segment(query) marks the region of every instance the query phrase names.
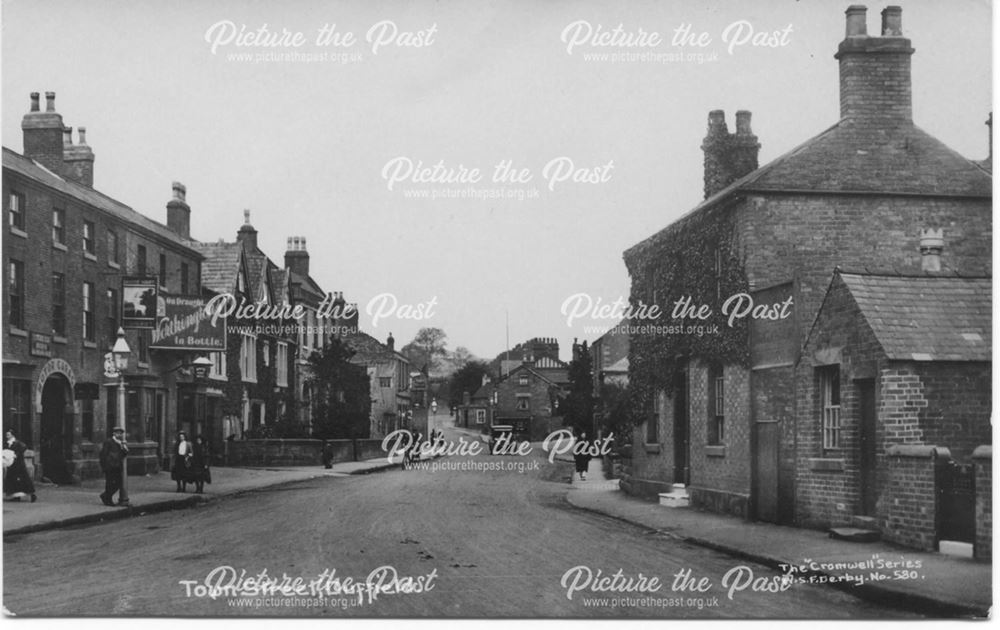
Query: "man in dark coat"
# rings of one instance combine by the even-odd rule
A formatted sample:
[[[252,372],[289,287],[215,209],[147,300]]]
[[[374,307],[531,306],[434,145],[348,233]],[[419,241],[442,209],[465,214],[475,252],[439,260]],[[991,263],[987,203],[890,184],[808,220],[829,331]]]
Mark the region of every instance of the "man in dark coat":
[[[121,497],[120,492],[122,484],[122,477],[128,451],[124,438],[124,429],[120,427],[115,427],[111,438],[104,442],[100,455],[100,464],[105,476],[105,492],[100,495],[102,502],[106,505],[111,506],[115,505],[113,500],[115,493],[119,493],[119,504],[121,504]]]
[[[35,502],[37,498],[32,480],[28,473],[24,456],[28,446],[16,437],[11,429],[5,432],[4,448],[11,450],[16,457],[5,474],[4,481],[4,494],[12,497],[19,502],[22,496],[30,496],[30,501]]]

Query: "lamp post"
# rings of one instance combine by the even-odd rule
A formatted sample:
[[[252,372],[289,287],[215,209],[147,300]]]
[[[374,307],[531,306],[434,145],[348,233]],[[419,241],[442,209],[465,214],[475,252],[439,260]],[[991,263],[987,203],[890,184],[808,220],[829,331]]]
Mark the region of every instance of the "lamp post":
[[[114,361],[114,367],[119,378],[117,391],[118,401],[117,406],[118,426],[123,432],[123,441],[127,438],[126,425],[126,395],[125,372],[127,368],[131,351],[125,339],[125,331],[120,327],[117,332],[117,339],[111,351]],[[127,486],[127,456],[122,461],[122,483],[119,495],[119,504],[129,504]]]

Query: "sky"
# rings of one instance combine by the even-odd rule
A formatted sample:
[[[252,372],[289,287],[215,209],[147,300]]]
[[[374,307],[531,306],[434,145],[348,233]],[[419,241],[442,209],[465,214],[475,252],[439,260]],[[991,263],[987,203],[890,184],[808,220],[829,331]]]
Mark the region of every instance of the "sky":
[[[361,309],[361,329],[383,339],[391,332],[402,346],[424,325],[442,328],[452,349],[461,345],[488,359],[514,344],[532,337],[556,337],[566,361],[574,338],[592,340],[616,321],[587,314],[568,323],[563,306],[574,295],[582,306],[628,299],[629,279],[621,252],[667,225],[702,199],[702,140],[709,110],[724,109],[732,131],[736,109],[751,110],[762,165],[827,128],[839,119],[837,46],[844,36],[844,11],[849,4],[818,0],[571,2],[496,1],[296,2],[174,0],[170,2],[4,0],[2,7],[2,145],[22,151],[20,124],[32,92],[56,91],[56,108],[67,126],[84,126],[95,156],[95,188],[164,223],[173,180],[186,184],[193,238],[233,240],[248,208],[262,248],[280,266],[289,236],[306,236],[312,275],[326,291],[341,291]],[[914,123],[972,160],[988,154],[987,115],[992,108],[991,4],[983,0],[902,1],[902,24],[913,45]],[[882,5],[869,4],[869,33],[878,33]],[[506,179],[494,181],[498,167],[510,163]],[[656,54],[637,60],[623,55]]]

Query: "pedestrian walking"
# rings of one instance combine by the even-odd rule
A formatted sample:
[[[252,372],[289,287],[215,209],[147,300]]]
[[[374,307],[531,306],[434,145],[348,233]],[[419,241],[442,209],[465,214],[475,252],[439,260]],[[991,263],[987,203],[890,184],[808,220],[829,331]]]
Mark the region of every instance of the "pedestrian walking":
[[[211,483],[210,462],[210,453],[208,445],[202,436],[198,435],[195,439],[192,448],[188,480],[195,484],[195,492],[199,494],[203,493],[205,483]]]
[[[101,468],[105,475],[105,491],[100,496],[103,503],[109,506],[114,506],[114,494],[119,493],[119,504],[122,504],[121,500],[122,476],[125,469],[128,450],[123,428],[115,427],[112,431],[112,437],[104,442],[99,458]]]
[[[186,486],[190,478],[191,459],[193,455],[193,449],[184,431],[180,431],[174,447],[173,459],[171,473],[171,479],[176,482],[176,492],[186,492]]]
[[[325,469],[332,469],[333,458],[333,448],[329,441],[324,439],[322,445],[322,461]]]
[[[6,430],[5,435],[4,448],[12,452],[13,456],[11,463],[5,470],[3,484],[3,488],[6,498],[19,501],[24,497],[28,496],[33,504],[37,499],[33,482],[28,473],[24,455],[27,449],[27,445],[16,437],[12,430]]]
[[[573,449],[575,464],[575,469],[581,480],[586,480],[587,471],[591,457],[590,452],[590,442],[585,431],[580,431]]]

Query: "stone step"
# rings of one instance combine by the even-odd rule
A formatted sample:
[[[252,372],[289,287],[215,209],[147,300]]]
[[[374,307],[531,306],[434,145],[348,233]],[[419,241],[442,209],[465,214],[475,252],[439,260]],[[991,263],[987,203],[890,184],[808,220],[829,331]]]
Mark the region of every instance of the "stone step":
[[[863,543],[879,541],[881,536],[880,531],[876,530],[853,527],[837,527],[828,529],[829,537],[840,540]]]
[[[853,515],[851,519],[851,526],[859,529],[878,530],[878,519],[875,517],[859,515]]]
[[[683,495],[671,492],[672,493],[659,493],[659,505],[672,508],[688,507],[690,503],[687,494]]]
[[[941,540],[939,543],[939,553],[946,555],[968,558],[973,558],[974,547],[971,543],[956,541]]]

